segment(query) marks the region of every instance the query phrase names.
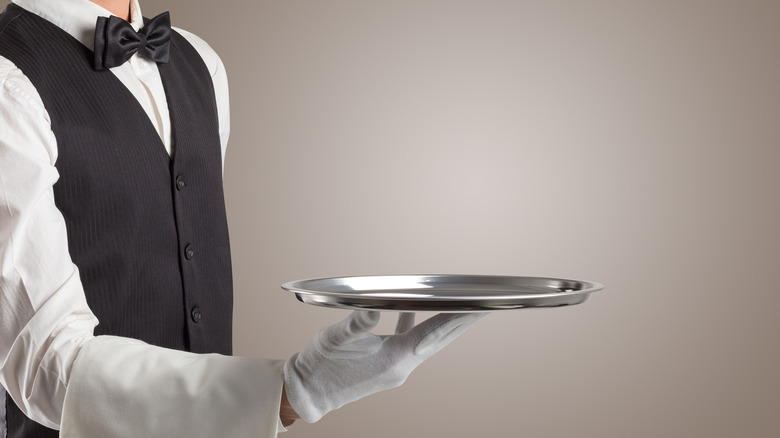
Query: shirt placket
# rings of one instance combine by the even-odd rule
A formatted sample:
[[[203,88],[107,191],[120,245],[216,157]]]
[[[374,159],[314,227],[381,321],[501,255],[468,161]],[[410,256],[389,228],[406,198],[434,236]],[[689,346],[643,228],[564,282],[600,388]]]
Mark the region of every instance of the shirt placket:
[[[172,148],[170,122],[170,117],[165,93],[159,73],[155,62],[144,58],[140,54],[135,54],[129,61],[134,73],[138,79],[143,85],[150,99],[156,120],[152,120],[165,147],[171,154]]]

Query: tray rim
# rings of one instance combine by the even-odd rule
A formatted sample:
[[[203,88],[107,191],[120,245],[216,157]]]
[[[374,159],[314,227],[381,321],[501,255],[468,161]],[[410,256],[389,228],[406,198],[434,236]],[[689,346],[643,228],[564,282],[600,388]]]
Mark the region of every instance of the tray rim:
[[[514,308],[535,307],[555,307],[579,304],[589,298],[590,294],[604,289],[604,285],[597,282],[558,277],[478,274],[377,274],[373,275],[364,275],[317,277],[297,280],[284,283],[281,288],[289,292],[293,292],[298,300],[307,304],[328,307],[355,309],[361,308],[393,311],[398,309],[371,303],[374,301],[388,303],[406,303],[410,305],[428,303],[472,303],[476,301],[497,303],[517,300],[518,304],[511,307],[501,307],[493,308],[488,305],[479,305],[486,310],[506,310]],[[401,297],[384,296],[373,298],[359,295],[349,292],[318,291],[304,288],[299,285],[314,281],[342,280],[358,278],[376,278],[379,277],[421,277],[432,278],[437,277],[491,279],[498,279],[503,278],[516,280],[529,279],[536,281],[569,282],[583,284],[585,288],[568,292],[557,292],[533,294],[511,294],[495,296],[491,299],[489,295],[482,295],[439,297],[435,296]],[[531,302],[548,299],[559,301],[567,298],[574,299],[581,296],[581,301],[565,304],[537,305],[533,304],[526,306],[520,304],[524,300]],[[376,290],[384,293],[403,292],[412,289],[397,288],[395,289],[365,289],[365,291]],[[340,299],[353,302],[347,303],[339,301],[335,302],[327,301]],[[364,301],[370,304],[354,303],[354,301]]]

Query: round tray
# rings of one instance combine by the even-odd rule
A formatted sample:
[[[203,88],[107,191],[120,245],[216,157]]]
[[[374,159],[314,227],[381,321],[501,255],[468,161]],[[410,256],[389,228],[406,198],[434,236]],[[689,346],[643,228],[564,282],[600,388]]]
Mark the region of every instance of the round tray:
[[[587,281],[539,277],[472,275],[387,275],[321,278],[302,280],[285,283],[282,288],[294,293],[299,301],[314,305],[337,308],[411,312],[418,311],[463,312],[478,312],[526,308],[555,307],[579,304],[585,301],[591,293],[602,289],[604,285]]]

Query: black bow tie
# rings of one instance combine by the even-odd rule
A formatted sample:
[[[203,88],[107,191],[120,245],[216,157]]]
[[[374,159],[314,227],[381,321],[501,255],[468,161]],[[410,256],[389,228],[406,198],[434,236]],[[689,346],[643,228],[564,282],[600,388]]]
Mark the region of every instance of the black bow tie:
[[[169,12],[164,12],[151,20],[137,32],[132,27],[128,22],[116,16],[97,18],[94,48],[94,70],[101,70],[121,65],[137,52],[143,56],[157,62],[167,63],[169,58],[169,45],[171,33]]]

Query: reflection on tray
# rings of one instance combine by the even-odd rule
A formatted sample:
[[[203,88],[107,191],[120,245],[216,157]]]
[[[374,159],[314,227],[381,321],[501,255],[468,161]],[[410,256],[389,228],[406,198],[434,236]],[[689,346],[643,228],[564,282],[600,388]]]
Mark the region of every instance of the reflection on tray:
[[[431,294],[407,293],[391,292],[385,293],[380,292],[376,293],[361,293],[362,296],[376,297],[387,298],[418,298],[435,297]]]
[[[386,290],[409,289],[422,289],[434,287],[419,281],[414,277],[398,276],[377,276],[375,277],[358,277],[350,278],[345,285],[355,290],[361,291],[364,290]]]

